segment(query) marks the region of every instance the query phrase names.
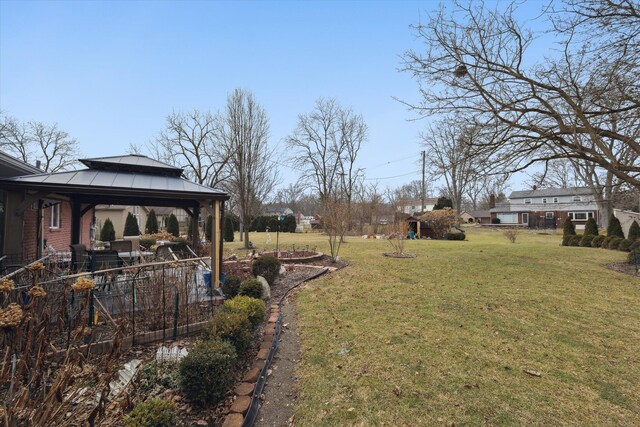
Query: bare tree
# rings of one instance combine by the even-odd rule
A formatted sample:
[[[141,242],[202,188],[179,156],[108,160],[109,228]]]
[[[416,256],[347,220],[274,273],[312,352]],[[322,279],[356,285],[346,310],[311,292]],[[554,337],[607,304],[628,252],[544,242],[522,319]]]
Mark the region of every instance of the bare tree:
[[[185,175],[196,182],[213,187],[219,186],[228,176],[227,164],[232,153],[222,146],[216,143],[215,135],[217,123],[215,117],[209,112],[201,112],[195,109],[188,113],[181,113],[173,112],[166,117],[166,127],[160,133],[153,143],[146,144],[148,149],[154,158],[185,169]],[[139,151],[140,147],[130,145],[130,151]]]
[[[355,165],[361,145],[367,139],[367,127],[362,116],[340,106],[335,99],[321,99],[317,100],[314,109],[311,113],[299,115],[297,127],[292,134],[287,137],[286,141],[293,151],[292,159],[299,168],[304,171],[301,177],[301,183],[309,187],[318,194],[323,203],[333,197],[338,197],[338,193],[342,192],[346,199],[350,201],[355,183],[362,175],[361,171]]]
[[[633,119],[640,115],[639,42],[640,17],[638,3],[631,0],[590,0],[583,2],[570,0],[565,8],[552,15],[552,30],[549,36],[554,36],[559,48],[557,56],[545,58],[544,62],[531,64],[527,53],[537,35],[525,28],[514,18],[517,2],[490,11],[481,3],[457,4],[451,14],[443,7],[424,24],[414,26],[418,39],[425,43],[425,52],[408,51],[405,55],[404,69],[413,74],[420,84],[422,103],[410,106],[423,114],[458,111],[468,113],[477,121],[494,130],[494,138],[483,140],[480,147],[494,156],[494,164],[507,166],[512,170],[522,170],[535,162],[559,158],[568,158],[589,163],[608,171],[621,181],[640,188],[640,163],[637,157],[622,158],[615,153],[626,150],[640,154],[639,129],[633,125]],[[612,126],[605,116],[616,116],[616,127]],[[614,151],[610,149],[610,142],[621,148]],[[608,50],[614,40],[617,46]]]
[[[465,126],[460,118],[449,117],[437,122],[426,131],[421,134],[421,138],[429,154],[429,162],[432,175],[437,178],[443,178],[446,185],[446,193],[451,198],[455,209],[460,213],[464,195],[468,193],[474,182],[478,181],[484,174],[484,170],[486,166],[486,159],[474,149],[474,145],[479,144],[475,141],[481,138],[480,128],[476,126]]]
[[[0,147],[4,150],[26,163],[35,164],[39,160],[41,169],[46,172],[56,172],[71,168],[80,155],[77,140],[70,137],[68,133],[59,129],[57,124],[49,125],[39,122],[30,122],[22,123],[11,117],[0,114]]]
[[[243,225],[245,248],[249,247],[248,233],[251,221],[258,212],[262,203],[277,181],[277,170],[270,160],[273,156],[273,152],[268,148],[269,122],[265,111],[257,102],[253,94],[249,91],[237,88],[228,96],[225,110],[218,116],[215,135],[216,143],[223,147],[224,152],[231,153],[229,161],[229,178],[225,181],[224,186],[235,200],[239,216]]]

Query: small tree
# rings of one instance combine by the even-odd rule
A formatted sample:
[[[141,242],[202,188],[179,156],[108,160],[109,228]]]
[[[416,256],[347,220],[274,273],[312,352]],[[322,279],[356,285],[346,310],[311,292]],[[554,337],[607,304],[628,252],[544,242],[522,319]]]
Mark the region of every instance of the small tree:
[[[123,236],[139,236],[140,232],[137,220],[136,219],[131,212],[129,212],[126,219],[125,224]]]
[[[225,217],[224,230],[224,241],[227,242],[233,242],[234,240],[234,230],[233,223],[232,219],[228,216]]]
[[[575,227],[571,219],[567,217],[568,218],[564,221],[563,228],[563,236],[569,236],[576,235],[575,228]]]
[[[108,218],[107,218],[104,223],[100,233],[100,240],[103,241],[111,241],[115,240],[115,230],[112,221]]]
[[[613,215],[611,215],[609,219],[609,224],[607,228],[607,237],[619,237],[623,239],[624,239],[624,234],[619,220]]]
[[[636,241],[640,238],[640,227],[638,223],[634,220],[631,225],[629,229],[628,236],[628,241],[629,239],[632,243]]]
[[[179,224],[177,219],[175,215],[173,213],[168,217],[167,222],[166,231],[174,236],[178,237],[179,235]]]
[[[511,243],[515,243],[520,230],[518,228],[514,227],[508,227],[510,228],[505,228],[502,230],[503,234]]]
[[[597,236],[599,233],[598,227],[596,222],[594,218],[589,218],[585,226],[584,235],[588,235]]]
[[[146,223],[145,226],[145,232],[148,234],[153,234],[158,233],[159,228],[158,225],[157,217],[154,210],[152,209],[151,209],[147,217]]]
[[[434,206],[433,210],[441,210],[445,208],[453,208],[453,204],[451,199],[447,197],[443,196],[442,196],[438,198],[437,202]]]
[[[336,261],[345,234],[348,228],[348,207],[347,203],[339,201],[329,201],[325,203],[322,218],[322,222],[325,233],[328,235],[330,252],[332,260]]]

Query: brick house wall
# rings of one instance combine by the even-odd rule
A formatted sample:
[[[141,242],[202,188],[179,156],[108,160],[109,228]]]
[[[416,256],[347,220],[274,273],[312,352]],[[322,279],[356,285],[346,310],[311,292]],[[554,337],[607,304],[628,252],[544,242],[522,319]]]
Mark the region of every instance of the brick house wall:
[[[43,209],[43,240],[47,242],[45,247],[51,246],[57,251],[69,251],[69,246],[71,242],[71,206],[69,202],[60,202],[60,227],[56,228],[49,227],[51,218],[52,207]],[[24,212],[23,251],[23,255],[24,259],[33,259],[36,253],[37,245],[37,210],[28,207]],[[91,231],[92,212],[90,211],[83,216],[81,220],[81,231],[80,242],[90,247],[91,242],[90,229]]]

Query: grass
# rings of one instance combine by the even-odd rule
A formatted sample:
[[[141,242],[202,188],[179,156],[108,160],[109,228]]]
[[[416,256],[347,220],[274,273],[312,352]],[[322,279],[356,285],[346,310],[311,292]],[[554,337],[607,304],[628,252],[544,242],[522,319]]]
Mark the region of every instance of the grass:
[[[599,249],[559,246],[560,235],[520,234],[513,245],[499,232],[475,228],[468,230],[468,241],[407,241],[405,251],[418,254],[416,259],[393,259],[380,256],[390,249],[386,241],[349,238],[340,255],[351,264],[348,268],[310,283],[300,294],[296,302],[300,320],[302,356],[297,374],[301,388],[295,414],[296,424],[314,426],[357,425],[640,425],[640,280],[602,267],[625,259],[625,253]],[[280,247],[290,247],[292,243],[318,245],[319,250],[326,250],[325,238],[318,235],[294,235],[280,234]],[[258,247],[265,247],[265,234],[252,234],[251,238]],[[539,371],[540,377],[529,376],[524,370]],[[343,349],[350,350],[346,355],[337,354]]]

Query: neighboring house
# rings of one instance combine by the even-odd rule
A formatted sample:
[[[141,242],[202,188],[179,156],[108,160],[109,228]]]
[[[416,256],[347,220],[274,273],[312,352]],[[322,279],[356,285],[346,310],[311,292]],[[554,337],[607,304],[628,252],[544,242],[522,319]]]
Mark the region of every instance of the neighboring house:
[[[491,214],[489,210],[477,210],[473,211],[466,211],[461,214],[461,217],[465,223],[476,223],[485,225],[491,223]]]
[[[68,201],[55,200],[47,198],[37,194],[30,194],[24,191],[4,189],[0,191],[0,254],[9,258],[11,262],[19,262],[32,260],[38,258],[49,248],[59,251],[68,251],[71,232],[71,207]],[[0,150],[0,178],[8,178],[22,176],[43,174],[44,172],[5,153]],[[91,238],[91,221],[86,218],[81,221],[81,241],[89,245]]]
[[[264,215],[267,216],[280,216],[284,215],[285,216],[294,215],[294,213],[291,209],[283,207],[268,207],[264,209]]]
[[[144,233],[144,229],[148,213],[152,209],[142,206],[107,205],[97,205],[95,208],[95,220],[97,239],[106,219],[109,218],[113,224],[117,240],[123,237],[123,236],[126,219],[129,213],[132,213],[138,224],[141,233]]]
[[[613,209],[613,215],[620,221],[624,234],[624,236],[628,238],[629,234],[629,230],[634,220],[640,225],[640,213],[630,211],[626,211],[618,209]]]
[[[422,211],[422,203],[421,199],[406,199],[400,201],[397,205],[397,210],[404,213],[408,215],[412,215],[415,213]],[[437,198],[425,198],[425,211],[432,211],[438,200]]]
[[[575,187],[563,189],[536,189],[525,191],[516,191],[512,192],[507,203],[500,203],[490,210],[492,223],[497,219],[501,225],[517,225],[532,228],[560,228],[567,217],[572,219],[577,229],[584,229],[587,219],[594,218],[598,224],[600,220],[598,206],[596,202],[593,189],[586,187]]]

